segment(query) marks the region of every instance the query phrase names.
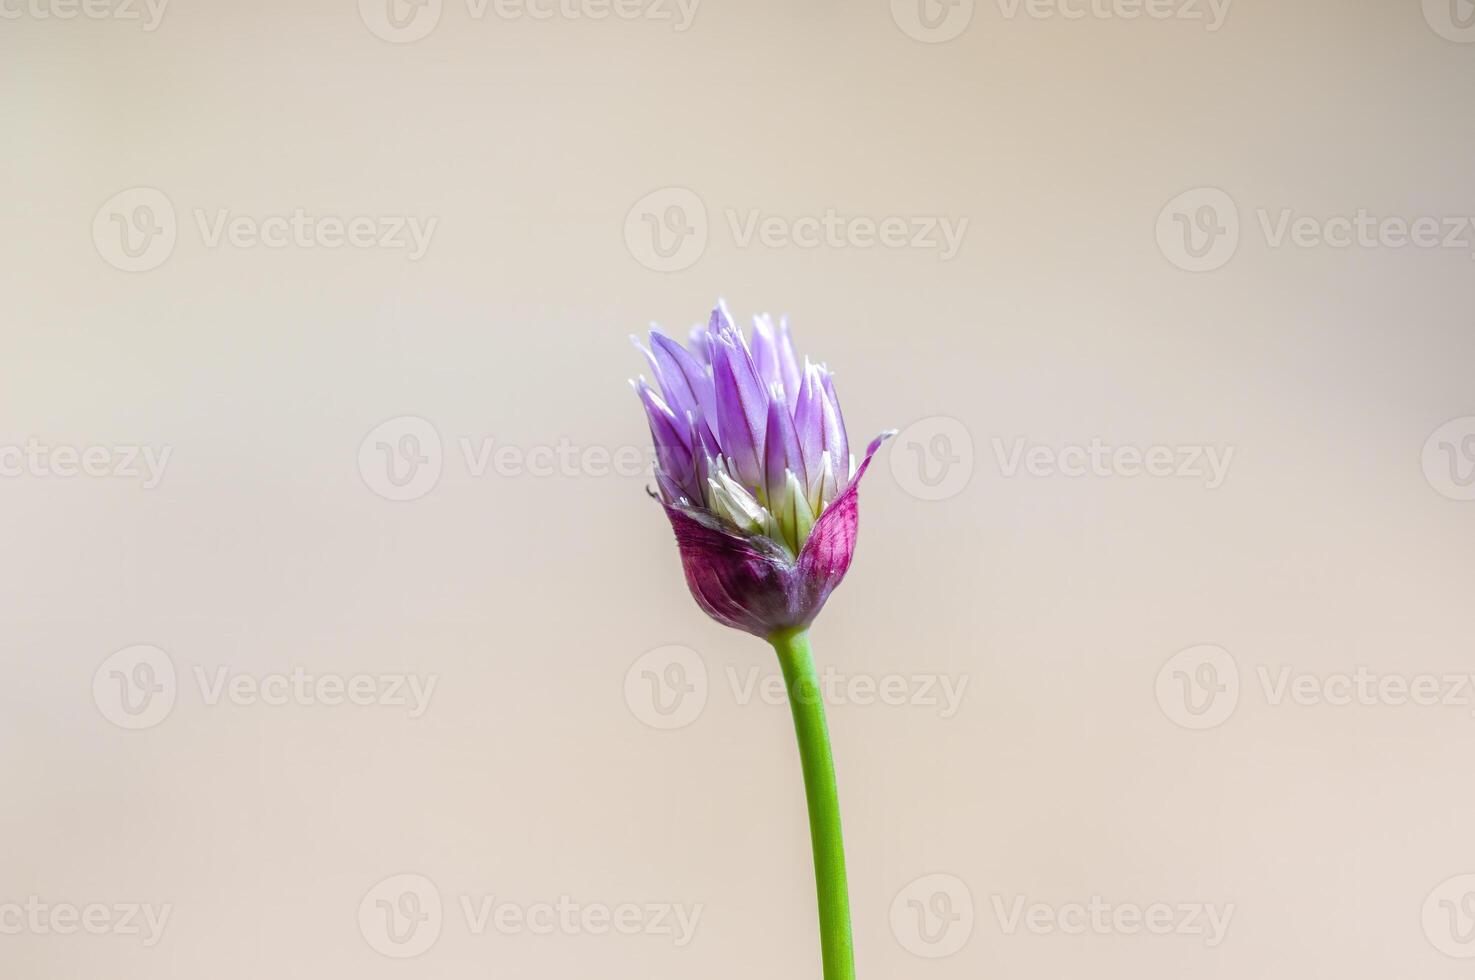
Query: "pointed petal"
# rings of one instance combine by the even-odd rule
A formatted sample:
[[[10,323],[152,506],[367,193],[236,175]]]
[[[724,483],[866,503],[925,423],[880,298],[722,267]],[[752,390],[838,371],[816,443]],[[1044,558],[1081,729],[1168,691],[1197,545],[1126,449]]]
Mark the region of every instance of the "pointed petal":
[[[661,494],[662,501],[669,505],[692,506],[695,502],[691,501],[686,491],[665,473],[658,469],[654,474]]]
[[[844,470],[843,476],[848,477],[849,473],[848,463],[850,454],[846,430],[838,399],[835,394],[832,377],[827,370],[820,368],[819,373],[823,398],[824,438],[824,448],[832,453],[837,470]]]
[[[712,336],[706,325],[696,324],[691,327],[689,333],[689,348],[692,355],[703,364],[710,367],[712,360]]]
[[[815,514],[808,504],[803,488],[796,474],[791,472],[787,474],[788,486],[788,500],[792,501],[794,513],[796,548],[801,549],[808,539],[816,520]]]
[[[794,409],[795,427],[804,463],[805,487],[813,487],[821,466],[821,454],[824,448],[824,429],[822,387],[813,365],[806,361]]]
[[[710,495],[713,511],[730,522],[739,529],[749,533],[764,533],[767,527],[769,515],[759,502],[725,473],[718,469],[709,481]]]
[[[751,344],[751,349],[756,371],[760,381],[766,389],[772,390],[776,386],[782,389],[784,384],[779,362],[778,341],[771,317],[766,314],[754,317],[754,326]]]
[[[654,330],[650,334],[650,349],[648,353],[658,379],[672,409],[682,416],[699,407],[708,418],[715,413],[715,401],[711,377],[706,367],[677,342]]]
[[[878,437],[871,442],[853,480],[816,521],[797,560],[797,593],[794,598],[799,608],[807,610],[807,618],[802,625],[808,625],[846,574],[853,556],[858,530],[858,491],[860,480],[868,468],[873,456],[889,433]]]
[[[724,454],[733,460],[741,484],[755,492],[762,482],[764,457],[764,439],[767,417],[767,398],[757,379],[748,353],[726,338],[716,344],[713,371],[715,394],[715,408],[716,434]]]
[[[785,406],[777,399],[770,399],[765,432],[765,490],[770,509],[777,509],[787,489],[788,479],[791,472],[802,472],[803,463],[800,449],[793,423]]]
[[[787,317],[780,317],[777,335],[777,347],[779,371],[786,395],[792,406],[799,388],[801,377],[790,333]]]
[[[843,483],[836,471],[835,460],[831,453],[827,450],[820,455],[822,463],[818,477],[811,485],[811,502],[816,514],[822,514],[827,506],[839,496]]]
[[[689,426],[679,420],[657,393],[642,379],[636,386],[636,390],[645,408],[660,470],[672,478],[690,494],[694,493],[694,461],[691,447]]]
[[[719,300],[712,312],[708,324],[708,332],[715,338],[720,339],[736,335],[741,339],[741,332],[736,329],[727,308],[724,300]]]

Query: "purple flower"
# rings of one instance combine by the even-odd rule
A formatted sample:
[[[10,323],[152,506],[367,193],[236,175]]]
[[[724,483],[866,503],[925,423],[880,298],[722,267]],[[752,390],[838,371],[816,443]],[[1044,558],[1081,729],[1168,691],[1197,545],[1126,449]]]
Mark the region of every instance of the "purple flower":
[[[825,367],[796,359],[786,321],[756,316],[751,341],[736,326],[720,303],[707,325],[692,328],[689,349],[652,329],[649,348],[642,347],[660,391],[641,379],[633,384],[647,412],[657,456],[656,479],[662,503],[675,533],[689,587],[701,608],[721,623],[763,637],[808,626],[846,574],[855,546],[858,517],[858,483],[887,432],[870,443],[858,467],[852,455],[831,376]]]

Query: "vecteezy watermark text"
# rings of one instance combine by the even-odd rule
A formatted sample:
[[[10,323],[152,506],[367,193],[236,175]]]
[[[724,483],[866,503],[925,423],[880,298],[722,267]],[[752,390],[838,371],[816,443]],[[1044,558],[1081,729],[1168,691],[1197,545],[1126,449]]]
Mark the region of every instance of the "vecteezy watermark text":
[[[686,728],[700,717],[710,700],[712,683],[703,657],[688,646],[673,644],[649,650],[635,661],[625,673],[624,692],[627,705],[636,719],[659,731]],[[951,719],[959,713],[969,687],[968,676],[918,672],[870,674],[825,667],[819,673],[817,690],[813,694],[802,692],[797,697],[820,697],[829,707],[877,707],[910,708],[934,713],[942,719]],[[789,706],[791,693],[780,673],[755,667],[740,669],[728,665],[723,672],[724,685],[734,705],[745,706],[756,703],[781,708]]]
[[[1023,895],[994,894],[989,895],[987,902],[995,926],[1002,936],[1174,936],[1199,938],[1209,948],[1220,946],[1226,939],[1236,907],[1233,903],[1113,901],[1096,894],[1084,901],[1051,902],[1033,901]],[[953,875],[940,873],[921,876],[900,888],[892,903],[890,919],[893,935],[902,947],[919,958],[936,959],[950,956],[961,950],[972,936],[978,916],[972,892],[963,880]]]
[[[997,437],[992,440],[994,453],[1002,475],[1007,478],[1021,474],[1041,478],[1063,476],[1068,478],[1093,477],[1140,477],[1202,480],[1207,490],[1218,489],[1226,480],[1235,450],[1234,446],[1191,445],[1109,446],[1097,437],[1087,445],[1053,446],[1029,443],[1023,436],[1007,444]]]
[[[650,444],[609,446],[577,444],[566,438],[544,444],[523,444],[490,436],[460,436],[452,459],[459,459],[467,475],[473,478],[594,478],[649,479],[657,456]],[[394,501],[413,501],[431,492],[438,484],[444,470],[446,454],[440,432],[432,422],[417,416],[399,416],[379,424],[360,442],[357,459],[360,476],[367,487],[381,497]]]
[[[1285,664],[1257,664],[1252,674],[1266,706],[1325,709],[1392,708],[1464,708],[1475,717],[1475,674],[1464,672],[1383,671],[1361,664],[1342,671],[1310,672]],[[1225,648],[1206,643],[1178,652],[1160,669],[1156,683],[1157,700],[1166,717],[1183,728],[1202,730],[1217,727],[1229,719],[1241,701],[1242,679],[1238,662]]]
[[[162,481],[173,450],[172,446],[124,445],[49,445],[31,436],[22,444],[0,444],[0,478],[77,478],[141,480],[142,489],[155,489]]]
[[[916,251],[936,253],[940,262],[955,259],[965,240],[969,222],[968,217],[927,214],[872,214],[844,213],[832,207],[810,213],[780,214],[753,207],[726,207],[722,212],[726,228],[736,248],[860,250]],[[710,225],[706,203],[698,194],[684,187],[665,187],[644,196],[628,210],[624,224],[626,250],[643,266],[657,272],[676,272],[690,267],[700,259],[708,244]]]
[[[0,19],[7,20],[68,21],[80,18],[88,20],[112,20],[126,22],[140,22],[143,32],[152,32],[158,28],[170,0],[0,0]]]
[[[170,903],[155,905],[151,903],[89,903],[49,902],[36,895],[30,895],[24,901],[0,902],[0,936],[32,935],[36,936],[84,934],[98,936],[108,935],[139,938],[144,947],[152,948],[161,941],[174,908]]]
[[[197,664],[189,671],[201,703],[208,707],[227,705],[239,708],[266,707],[380,707],[406,711],[408,718],[417,719],[426,714],[439,680],[439,675],[357,672],[351,674],[317,671],[298,666],[280,672],[248,673],[223,664],[210,668]],[[109,656],[94,673],[92,693],[95,705],[104,718],[123,728],[133,730],[149,729],[163,722],[174,710],[182,683],[172,657],[158,647],[145,644],[125,648]]]
[[[994,0],[1000,16],[1009,21],[1025,17],[1033,20],[1075,22],[1090,20],[1139,21],[1173,21],[1204,25],[1205,31],[1216,32],[1224,26],[1233,0]],[[975,14],[976,0],[891,0],[892,17],[899,28],[913,39],[926,43],[942,43],[955,39],[967,31]]]
[[[627,21],[643,20],[655,23],[670,23],[674,32],[681,33],[690,29],[701,0],[464,0],[465,12],[471,21],[481,22],[490,16],[502,21],[601,21],[612,19]],[[382,40],[398,44],[411,43],[429,36],[439,24],[445,7],[444,0],[359,0],[360,17],[371,33]]]
[[[874,706],[901,707],[908,706],[936,709],[939,718],[950,719],[958,713],[968,688],[969,678],[965,675],[956,676],[922,673],[890,673],[879,675],[845,672],[829,665],[819,670],[817,695],[827,706]],[[776,707],[788,707],[792,696],[781,673],[750,667],[742,671],[729,665],[724,670],[725,679],[737,705],[742,706],[757,702]],[[793,694],[802,700],[806,694]]]
[[[1475,217],[1460,215],[1414,215],[1378,214],[1364,207],[1328,216],[1307,214],[1293,207],[1263,208],[1255,208],[1253,225],[1269,249],[1292,249],[1462,251],[1475,258]],[[1158,247],[1166,259],[1178,268],[1193,272],[1211,272],[1226,266],[1240,247],[1244,222],[1233,199],[1222,189],[1202,186],[1174,197],[1160,212],[1156,228]]]
[[[463,893],[454,902],[468,934],[477,937],[492,934],[503,936],[650,936],[668,940],[677,948],[684,948],[694,940],[704,908],[702,903],[583,901],[566,894],[548,900],[516,901],[486,893]],[[419,956],[435,944],[444,929],[446,904],[437,886],[427,876],[397,873],[376,883],[360,901],[358,917],[361,934],[370,947],[384,956],[399,959]]]
[[[192,208],[193,224],[203,248],[212,249],[380,250],[405,252],[409,261],[419,261],[428,252],[439,218],[399,214],[359,214],[346,216],[298,207],[270,214],[248,214],[228,208]],[[111,266],[126,272],[145,272],[159,267],[173,254],[181,228],[172,200],[159,189],[138,186],[120,192],[102,204],[93,218],[92,235],[97,253]]]
[[[1083,21],[1088,20],[1173,20],[1203,23],[1206,31],[1217,32],[1225,25],[1233,0],[996,0],[999,11],[1005,19],[1013,20],[1022,15],[1037,20]]]
[[[1233,445],[1187,444],[1112,445],[1097,436],[1088,443],[1051,445],[1020,436],[1010,438],[994,437],[989,440],[1000,475],[1005,478],[1139,478],[1198,481],[1213,491],[1224,485],[1237,450]],[[946,416],[932,416],[908,425],[890,442],[888,464],[897,485],[920,500],[939,501],[958,496],[968,485],[974,472],[975,454],[972,434],[960,420]]]
[[[1041,936],[1057,934],[1068,936],[1149,935],[1199,937],[1208,948],[1218,947],[1225,940],[1235,909],[1235,904],[1153,902],[1145,904],[1107,901],[1100,896],[1092,896],[1088,901],[1060,903],[1030,902],[1026,897],[991,895],[990,904],[1001,933],[1010,936],[1023,932]]]
[[[223,244],[236,248],[339,248],[405,250],[409,261],[418,261],[426,254],[438,222],[436,217],[422,218],[412,215],[360,215],[345,217],[329,214],[313,214],[300,207],[283,214],[263,216],[236,213],[224,208],[211,211],[197,208],[193,213],[202,241],[207,248],[216,248]]]

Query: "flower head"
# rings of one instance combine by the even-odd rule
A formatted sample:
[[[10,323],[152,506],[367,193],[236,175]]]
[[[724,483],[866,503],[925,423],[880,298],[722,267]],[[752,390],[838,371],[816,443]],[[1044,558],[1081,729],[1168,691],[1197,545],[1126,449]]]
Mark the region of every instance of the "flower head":
[[[831,376],[826,367],[796,358],[786,321],[756,316],[751,340],[735,327],[724,306],[719,305],[706,325],[692,328],[689,349],[652,329],[645,354],[660,390],[641,380],[633,384],[647,412],[657,457],[656,482],[679,546],[689,587],[702,608],[722,623],[766,638],[781,630],[807,627],[847,571],[854,549],[858,516],[858,483],[885,435],[871,442],[858,466],[852,455]]]

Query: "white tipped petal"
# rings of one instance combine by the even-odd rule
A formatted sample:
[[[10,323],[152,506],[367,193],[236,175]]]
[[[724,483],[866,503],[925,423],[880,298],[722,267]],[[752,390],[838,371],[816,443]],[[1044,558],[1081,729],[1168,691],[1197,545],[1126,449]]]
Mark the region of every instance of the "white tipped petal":
[[[767,511],[740,485],[724,472],[719,470],[709,483],[712,493],[713,509],[744,531],[758,534],[767,528],[769,516]]]

